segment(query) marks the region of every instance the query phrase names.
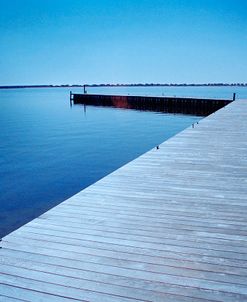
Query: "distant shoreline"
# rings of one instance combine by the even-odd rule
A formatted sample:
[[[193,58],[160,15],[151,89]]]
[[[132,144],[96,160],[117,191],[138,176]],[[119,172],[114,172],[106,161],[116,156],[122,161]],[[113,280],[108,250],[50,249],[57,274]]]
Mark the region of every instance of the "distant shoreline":
[[[13,89],[34,88],[71,88],[90,87],[160,87],[158,86],[165,87],[247,87],[247,83],[219,83],[197,84],[162,84],[156,83],[158,84],[149,83],[151,84],[143,84],[140,83],[136,84],[91,84],[77,85],[79,84],[71,85],[19,85],[10,85],[0,86],[0,89]]]

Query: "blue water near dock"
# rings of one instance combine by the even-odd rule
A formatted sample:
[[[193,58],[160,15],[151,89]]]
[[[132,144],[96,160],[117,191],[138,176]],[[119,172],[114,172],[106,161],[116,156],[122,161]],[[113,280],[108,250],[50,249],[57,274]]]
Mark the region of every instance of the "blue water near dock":
[[[130,94],[131,95],[156,96],[189,97],[205,98],[228,99],[232,99],[234,93],[236,93],[237,98],[247,98],[247,87],[242,86],[217,86],[213,87],[201,86],[186,86],[188,87],[180,86],[159,86],[147,87],[143,86],[144,87],[88,87],[86,88],[89,93],[100,94],[126,95]]]
[[[201,118],[196,116],[173,114],[169,114],[87,106],[85,112],[83,106],[70,106],[69,99],[69,89],[55,88],[47,89],[30,89],[0,90],[0,222],[0,237],[5,235],[103,177],[189,126]],[[126,91],[126,93],[154,95],[161,92],[150,88],[140,93],[135,89]],[[94,93],[102,93],[102,89],[94,89]],[[83,89],[74,89],[73,92],[78,92]],[[228,95],[231,96],[232,89]],[[113,93],[117,92],[113,89]]]

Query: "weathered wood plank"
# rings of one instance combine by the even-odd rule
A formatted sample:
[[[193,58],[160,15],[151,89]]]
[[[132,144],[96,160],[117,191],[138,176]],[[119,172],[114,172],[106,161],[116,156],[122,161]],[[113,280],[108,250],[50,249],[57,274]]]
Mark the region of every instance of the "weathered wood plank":
[[[24,255],[22,254],[28,253],[28,257],[35,257],[39,256],[43,259],[47,256],[56,256],[59,254],[60,258],[68,259],[69,261],[74,260],[79,260],[85,255],[91,255],[92,259],[94,255],[108,257],[112,258],[116,258],[120,260],[128,260],[132,261],[143,262],[147,264],[151,264],[181,268],[190,269],[197,271],[204,272],[213,272],[221,274],[228,274],[247,277],[247,268],[243,268],[238,266],[233,266],[232,261],[229,266],[225,263],[214,264],[206,262],[192,260],[192,259],[181,260],[175,256],[162,257],[139,254],[128,252],[123,252],[84,246],[82,251],[75,253],[71,253],[69,248],[67,249],[59,250],[59,246],[56,248],[49,249],[49,248],[32,245],[24,243],[22,244],[18,244],[10,242],[5,243],[5,248],[3,252],[2,250],[3,255],[10,256],[19,257],[19,254]],[[33,255],[29,255],[30,248],[31,246],[32,253]]]
[[[93,272],[65,268],[63,267],[37,263],[29,262],[26,265],[27,269],[21,269],[17,270],[17,268],[13,266],[6,267],[7,270],[13,274],[22,275],[28,278],[34,274],[38,274],[38,278],[47,282],[49,277],[49,283],[54,277],[59,284],[64,284],[66,281],[67,287],[70,283],[71,286],[76,288],[78,287],[95,291],[101,291],[105,293],[122,293],[127,296],[145,301],[198,301],[198,299],[205,301],[209,301],[208,298],[212,301],[219,301],[217,298],[218,294],[217,291],[194,287],[186,288],[189,292],[189,296],[185,298],[184,293],[185,287],[167,283],[157,282],[150,282],[149,280],[139,279],[134,276],[130,276],[127,278],[123,276],[114,275],[102,273],[101,274]],[[224,301],[231,301],[233,296],[232,293],[223,292],[221,293],[224,297]],[[241,299],[243,296],[235,293],[237,299]],[[25,263],[23,261],[19,267],[25,267]],[[90,282],[89,277],[95,280]],[[50,272],[45,274],[44,270]],[[59,275],[57,278],[56,275],[59,271]],[[30,270],[30,276],[28,273]],[[52,273],[52,277],[49,273]]]
[[[172,266],[172,262],[165,264],[159,264],[145,263],[142,259],[134,260],[117,258],[118,255],[116,254],[109,257],[86,253],[84,253],[79,256],[83,257],[85,263],[87,263],[86,268],[89,270],[91,263],[96,269],[98,264],[100,267],[105,266],[105,273],[108,272],[109,274],[113,271],[117,272],[119,267],[120,271],[122,269],[128,273],[132,274],[132,270],[139,271],[141,277],[143,271],[144,275],[148,276],[147,273],[151,272],[151,278],[157,274],[182,277],[186,280],[186,278],[191,278],[191,287],[193,284],[193,279],[200,279],[218,282],[225,282],[234,284],[236,283],[244,285],[247,283],[247,276],[237,276],[230,272],[230,268],[223,273],[219,272],[210,271],[209,268],[204,270],[203,269],[199,269],[199,265],[194,267],[191,262],[190,267],[184,267]],[[21,254],[13,251],[12,254],[8,251],[5,255],[5,257],[11,256],[19,257],[17,256]],[[4,260],[0,262],[2,265],[12,263],[8,257],[8,261]],[[65,254],[61,250],[61,256]],[[38,248],[36,252],[41,252]],[[175,284],[172,280],[170,283]],[[17,261],[15,265],[18,265],[18,261]],[[174,280],[173,276],[171,279]]]
[[[24,288],[21,287],[12,283],[13,282],[9,282],[9,284],[0,284],[1,286],[2,302],[5,302],[7,298],[8,299],[12,299],[12,301],[25,301],[32,302],[34,301],[45,302],[49,301],[54,302],[66,302],[77,301],[88,302],[88,301],[80,299],[76,299],[66,298],[65,297],[52,294],[48,294],[41,291]]]
[[[14,242],[18,242],[22,237],[22,242],[27,242],[28,240],[43,241],[51,242],[51,246],[55,242],[75,246],[80,246],[85,241],[91,241],[101,243],[105,243],[111,245],[115,245],[135,248],[139,244],[145,249],[150,250],[165,251],[192,255],[199,256],[218,257],[226,259],[234,259],[239,260],[242,264],[247,266],[246,256],[244,252],[231,252],[214,249],[207,249],[203,248],[191,247],[180,246],[175,244],[161,243],[156,243],[148,242],[137,240],[131,240],[127,237],[123,238],[113,238],[102,235],[98,236],[91,234],[90,235],[84,234],[80,234],[79,236],[73,235],[69,237],[65,237],[64,234],[59,233],[50,231],[46,232],[41,229],[35,233],[36,232],[28,232],[24,230],[21,232],[9,235],[8,240]]]

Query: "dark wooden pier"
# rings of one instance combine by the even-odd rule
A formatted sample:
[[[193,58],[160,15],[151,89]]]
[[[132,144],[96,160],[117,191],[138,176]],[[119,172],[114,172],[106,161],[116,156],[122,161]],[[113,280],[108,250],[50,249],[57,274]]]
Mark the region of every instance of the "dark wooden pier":
[[[145,96],[137,96],[127,95],[123,96],[119,95],[110,95],[86,94],[76,94],[70,93],[70,99],[71,103],[78,104],[98,106],[103,106],[130,109],[161,112],[172,113],[195,114],[195,115],[206,116],[220,109],[233,101],[229,99],[213,99],[186,97]]]

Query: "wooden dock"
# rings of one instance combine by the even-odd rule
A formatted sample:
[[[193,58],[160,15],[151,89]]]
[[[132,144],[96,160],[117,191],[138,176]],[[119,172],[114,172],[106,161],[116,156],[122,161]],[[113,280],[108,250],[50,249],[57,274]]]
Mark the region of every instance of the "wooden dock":
[[[160,149],[154,149],[126,165],[17,230],[2,239],[0,253],[0,301],[61,301],[126,302],[148,301],[163,302],[204,302],[215,301],[230,302],[247,301],[247,100],[233,102],[215,113],[160,145]]]
[[[203,98],[187,97],[165,96],[146,96],[124,95],[108,95],[100,94],[102,95],[94,94],[74,94],[70,91],[70,102],[76,104],[90,105],[99,106],[104,106],[128,109],[132,109],[150,111],[173,113],[193,114],[195,115],[206,116],[218,110],[227,105],[233,101],[235,97],[234,96],[232,100],[228,99],[215,99]]]

